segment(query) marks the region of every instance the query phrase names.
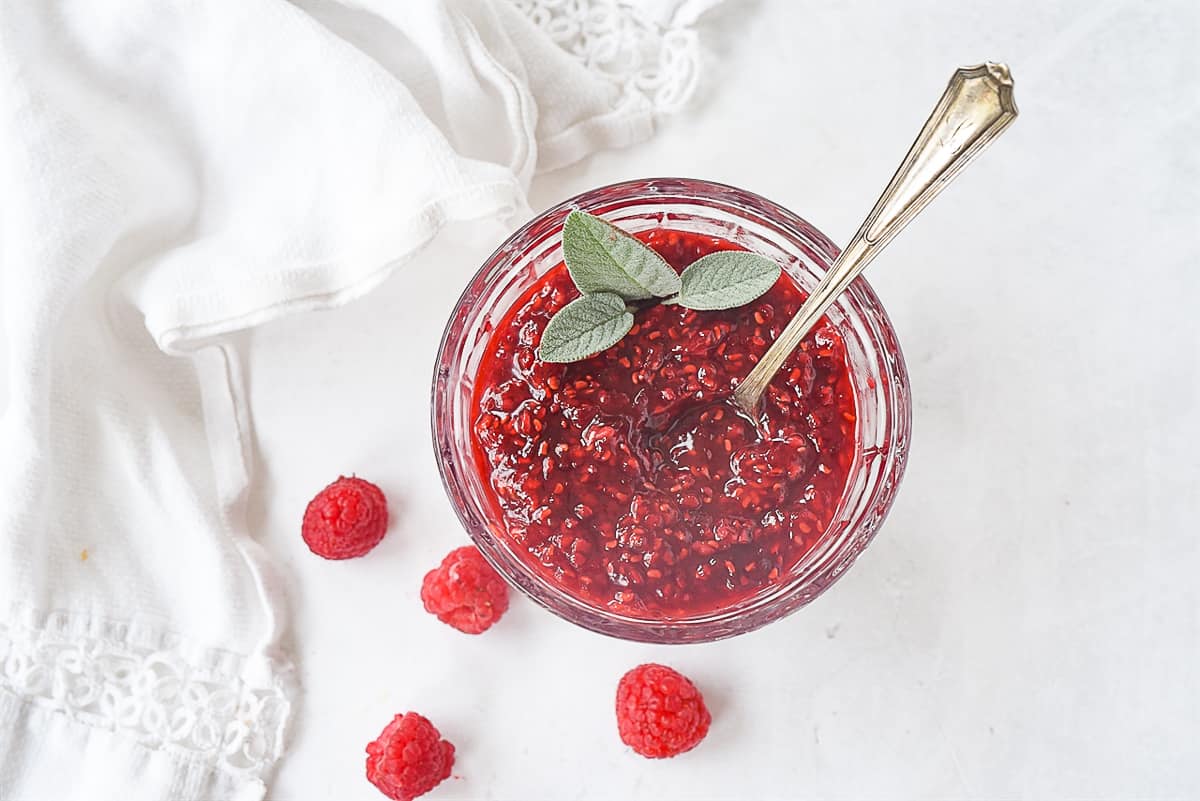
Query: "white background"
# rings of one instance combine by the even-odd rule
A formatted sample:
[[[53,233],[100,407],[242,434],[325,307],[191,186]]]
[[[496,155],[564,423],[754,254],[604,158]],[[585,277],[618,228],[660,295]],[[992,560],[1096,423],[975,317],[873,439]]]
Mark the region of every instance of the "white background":
[[[434,247],[441,268],[432,273],[400,272],[369,297],[337,312],[286,320],[244,337],[260,453],[252,522],[289,577],[294,647],[306,690],[270,797],[276,801],[382,798],[363,778],[364,747],[395,713],[416,709],[431,718],[459,750],[454,775],[430,799],[730,799],[1195,798],[1200,795],[1200,87],[1200,15],[1193,0],[1174,2],[775,2],[729,2],[699,26],[709,57],[702,95],[647,143],[538,178],[532,200],[537,210],[602,183],[658,175],[694,176],[736,184],[781,202],[842,243],[871,206],[956,65],[1006,59],[1015,76],[1019,121],[869,269],[904,344],[914,394],[914,442],[908,472],[892,515],[876,541],[836,587],[796,615],[750,635],[705,646],[657,647],[618,642],[572,627],[517,596],[502,623],[480,637],[462,636],[423,612],[417,593],[422,575],[465,538],[441,490],[430,445],[427,394],[434,350],[447,314],[472,271],[508,232],[498,224],[449,230]],[[645,761],[620,745],[611,708],[617,678],[647,659],[671,664],[697,681],[714,713],[711,733],[698,749],[673,760]],[[394,526],[367,558],[331,564],[309,554],[298,534],[307,499],[341,472],[379,482],[391,500]]]
[[[437,274],[399,273],[370,297],[334,313],[289,320],[253,334],[250,375],[257,430],[264,455],[255,521],[290,574],[296,649],[307,693],[270,797],[280,800],[379,798],[363,777],[363,747],[395,713],[415,709],[430,717],[459,749],[454,774],[430,799],[629,799],[1196,798],[1200,795],[1200,241],[1200,16],[1193,2],[828,3],[776,1],[718,8],[700,27],[709,57],[702,96],[646,144],[537,179],[535,210],[605,182],[658,175],[696,176],[737,184],[780,202],[844,243],[870,208],[956,66],[993,58],[1011,64],[1021,117],[868,271],[900,334],[911,375],[915,409],[912,459],[894,511],[874,544],[833,590],[793,616],[750,635],[707,646],[660,647],[623,643],[574,628],[518,597],[502,622],[481,637],[462,636],[423,612],[417,593],[422,575],[464,537],[439,485],[429,439],[427,393],[433,355],[445,318],[467,278],[508,231],[451,231],[441,239]],[[617,678],[647,659],[671,664],[697,681],[714,713],[711,734],[695,751],[669,761],[644,761],[618,742],[612,707]],[[299,537],[299,517],[309,497],[341,471],[377,480],[393,502],[395,525],[377,551],[354,563],[326,563],[308,554]]]
[[[1015,77],[1020,119],[869,271],[904,344],[914,395],[914,444],[906,478],[888,523],[855,567],[827,594],[792,617],[749,635],[708,646],[660,647],[623,643],[574,628],[518,597],[501,623],[481,637],[462,636],[423,612],[417,593],[423,573],[465,538],[440,488],[429,439],[427,393],[433,355],[446,316],[467,278],[508,231],[450,231],[436,247],[444,257],[436,274],[399,273],[373,295],[337,312],[285,321],[253,334],[249,375],[262,454],[255,521],[291,577],[295,648],[307,690],[270,798],[280,800],[379,798],[363,777],[363,747],[397,711],[419,710],[459,748],[454,774],[430,799],[629,799],[1194,798],[1200,796],[1200,219],[1200,17],[1193,2],[829,3],[775,1],[718,8],[700,27],[708,55],[705,89],[689,110],[665,122],[653,141],[537,179],[535,210],[609,181],[657,175],[696,176],[735,184],[772,197],[844,243],[874,202],[956,65],[1006,59]],[[714,713],[711,734],[695,751],[669,761],[644,761],[619,743],[611,706],[618,677],[647,659],[671,664],[697,681]],[[391,501],[396,525],[368,558],[339,564],[313,558],[298,537],[299,517],[309,497],[341,471],[381,483]]]

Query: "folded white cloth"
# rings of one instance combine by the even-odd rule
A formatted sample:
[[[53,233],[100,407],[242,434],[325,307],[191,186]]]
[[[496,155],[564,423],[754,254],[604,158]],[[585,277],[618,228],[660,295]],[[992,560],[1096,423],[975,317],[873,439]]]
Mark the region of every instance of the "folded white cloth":
[[[181,0],[16,0],[0,4],[0,289],[8,352],[9,400],[0,425],[0,799],[258,799],[282,746],[294,690],[288,656],[279,648],[284,621],[275,571],[246,528],[244,504],[253,447],[239,366],[224,336],[287,312],[335,305],[368,291],[450,222],[524,212],[526,186],[536,170],[562,166],[598,148],[628,144],[650,133],[653,113],[679,104],[695,82],[696,47],[687,25],[711,0],[628,3],[617,0],[324,0],[200,3]]]

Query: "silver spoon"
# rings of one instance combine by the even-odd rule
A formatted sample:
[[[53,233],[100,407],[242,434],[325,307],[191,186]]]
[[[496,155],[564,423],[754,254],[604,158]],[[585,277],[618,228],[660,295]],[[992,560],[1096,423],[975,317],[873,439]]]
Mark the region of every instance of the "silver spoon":
[[[744,411],[753,415],[766,388],[779,368],[830,306],[885,246],[971,161],[1015,120],[1017,114],[1010,71],[1005,64],[988,62],[982,65],[961,68],[954,73],[946,90],[886,189],[851,241],[777,339],[734,392],[734,402]]]

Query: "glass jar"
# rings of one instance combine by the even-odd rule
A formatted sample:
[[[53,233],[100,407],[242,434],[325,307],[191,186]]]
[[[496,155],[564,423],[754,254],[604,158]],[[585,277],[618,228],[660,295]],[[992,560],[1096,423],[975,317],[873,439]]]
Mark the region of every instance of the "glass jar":
[[[740,634],[778,619],[813,600],[841,576],[873,538],[893,502],[904,468],[910,435],[911,403],[905,366],[894,331],[876,295],[861,276],[826,313],[844,341],[857,407],[856,453],[838,509],[823,536],[789,573],[750,597],[719,611],[670,620],[633,618],[580,600],[527,565],[509,542],[487,486],[477,470],[472,438],[474,381],[492,333],[513,303],[542,275],[562,262],[561,231],[567,212],[577,208],[605,218],[629,232],[663,227],[723,238],[777,261],[802,289],[811,290],[836,258],[839,249],[809,223],[769,200],[734,187],[693,179],[650,179],[615,184],[583,193],[537,216],[509,238],[479,269],[461,296],[447,324],[436,361],[432,393],[432,418],[435,452],[447,494],[469,536],[501,574],[540,605],[578,625],[623,639],[662,643],[704,642]]]

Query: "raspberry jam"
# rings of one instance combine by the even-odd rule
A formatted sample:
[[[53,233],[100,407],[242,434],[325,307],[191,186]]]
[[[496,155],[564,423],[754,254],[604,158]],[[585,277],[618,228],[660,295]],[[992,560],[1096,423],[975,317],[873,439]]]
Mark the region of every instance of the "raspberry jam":
[[[785,272],[769,292],[748,305],[729,310],[699,312],[672,305],[653,305],[637,312],[635,326],[618,344],[594,357],[570,364],[543,363],[535,356],[541,333],[552,314],[579,295],[563,264],[551,269],[515,303],[493,333],[475,384],[473,433],[477,466],[503,521],[502,537],[537,570],[581,601],[632,617],[661,620],[695,616],[728,608],[784,577],[821,538],[839,505],[855,453],[856,407],[843,345],[834,327],[824,319],[790,357],[766,392],[758,419],[747,418],[732,405],[731,392],[802,304],[805,295]],[[679,270],[709,252],[742,248],[718,238],[660,228],[637,235]]]

